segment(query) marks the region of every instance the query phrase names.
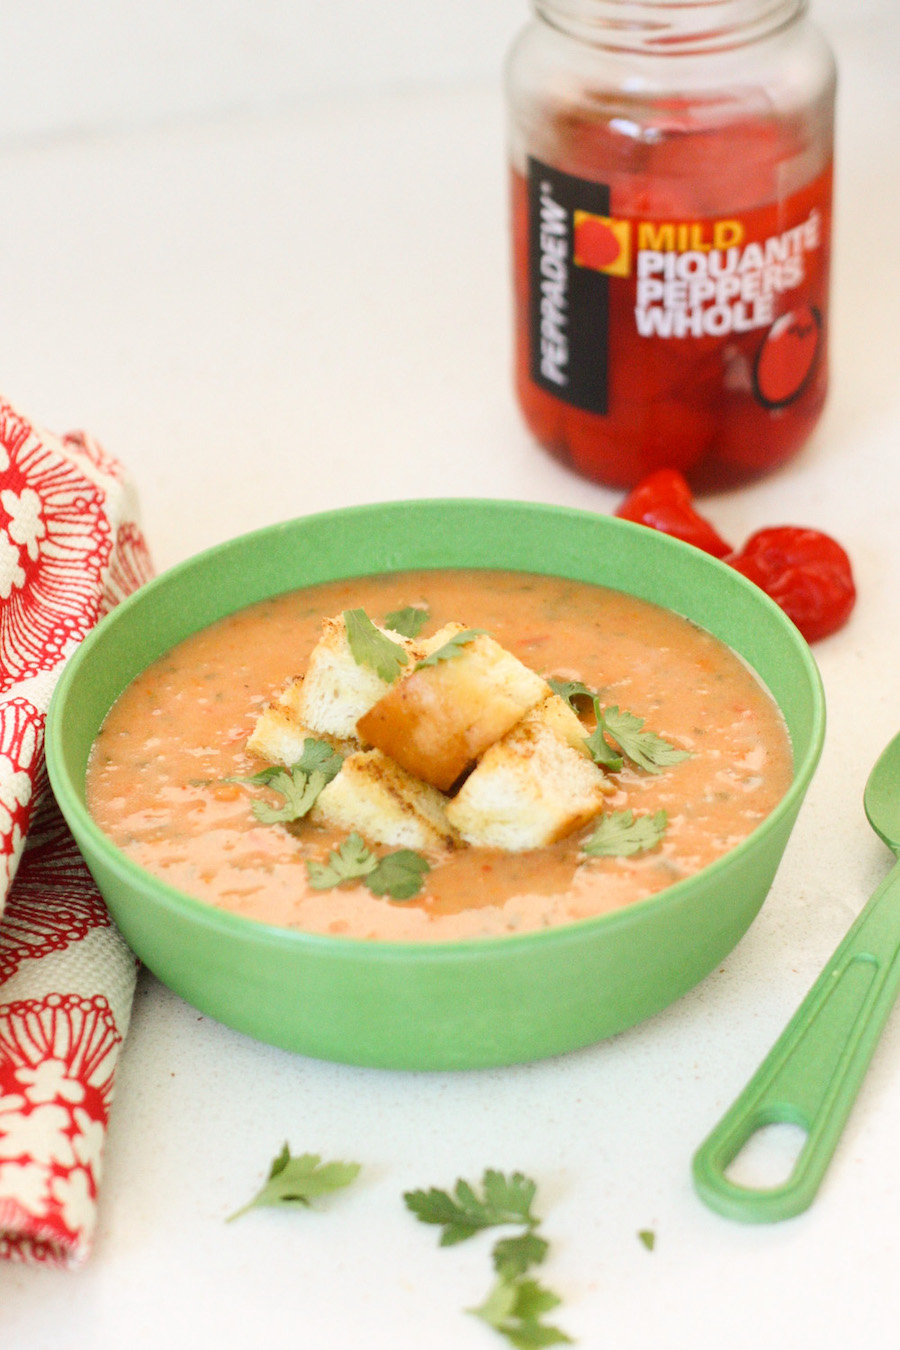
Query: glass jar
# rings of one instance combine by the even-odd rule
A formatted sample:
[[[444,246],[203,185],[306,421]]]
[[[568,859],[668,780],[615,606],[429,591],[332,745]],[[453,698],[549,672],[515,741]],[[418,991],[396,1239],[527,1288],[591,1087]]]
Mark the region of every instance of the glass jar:
[[[828,44],[806,17],[806,0],[534,0],[535,17],[513,46],[507,69],[512,191],[517,393],[527,424],[542,446],[579,473],[609,486],[630,487],[657,467],[676,467],[700,490],[733,485],[773,469],[802,447],[817,421],[825,401],[835,68]]]

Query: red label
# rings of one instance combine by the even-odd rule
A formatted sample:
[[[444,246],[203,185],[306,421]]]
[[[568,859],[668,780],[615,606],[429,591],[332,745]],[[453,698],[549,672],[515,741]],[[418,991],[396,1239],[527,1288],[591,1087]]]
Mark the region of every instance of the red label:
[[[827,375],[825,357],[831,210],[831,167],[799,190],[762,206],[707,215],[638,213],[640,193],[566,174],[532,159],[527,183],[514,180],[514,193],[525,190],[531,203],[523,239],[517,228],[520,322],[520,399],[538,438],[589,476],[626,486],[663,464],[683,470],[719,462],[737,480],[778,463],[803,441],[822,407]],[[547,234],[547,201],[554,206],[555,233],[567,243],[550,278],[540,240]],[[776,180],[790,160],[768,169]],[[529,384],[522,378],[528,360]]]

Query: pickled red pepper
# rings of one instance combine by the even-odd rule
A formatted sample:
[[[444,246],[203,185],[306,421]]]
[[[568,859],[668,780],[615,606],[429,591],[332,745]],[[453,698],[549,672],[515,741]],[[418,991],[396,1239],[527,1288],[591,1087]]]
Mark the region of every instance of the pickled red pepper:
[[[752,478],[784,461],[804,443],[822,411],[827,385],[827,329],[831,215],[831,103],[834,69],[820,51],[818,89],[778,100],[752,85],[728,89],[727,61],[720,89],[708,74],[723,57],[710,35],[692,35],[700,55],[679,56],[677,28],[669,50],[595,52],[606,11],[635,11],[628,0],[555,0],[537,9],[560,22],[551,42],[532,34],[512,69],[513,143],[512,191],[517,393],[527,424],[543,446],[583,475],[609,485],[630,487],[660,466],[682,471],[695,487],[720,487]],[[575,62],[570,47],[587,46],[572,14],[597,10],[591,55]],[[750,63],[765,66],[765,42],[750,40]],[[715,0],[705,9],[736,11],[742,0]],[[646,78],[648,64],[666,65],[666,78]],[[662,25],[679,6],[657,3]],[[698,89],[678,94],[690,70]],[[802,10],[796,0],[783,0],[782,10]]]
[[[837,540],[817,529],[798,526],[777,526],[756,530],[738,550],[733,549],[695,507],[689,484],[677,470],[667,468],[654,471],[632,489],[615,511],[616,516],[673,536],[724,561],[765,591],[784,611],[810,643],[830,635],[847,623],[856,602],[856,590],[850,559]]]

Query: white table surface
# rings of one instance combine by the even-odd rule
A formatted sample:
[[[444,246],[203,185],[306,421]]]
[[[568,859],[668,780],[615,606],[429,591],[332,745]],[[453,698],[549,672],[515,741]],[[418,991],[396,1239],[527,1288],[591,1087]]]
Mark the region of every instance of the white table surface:
[[[864,820],[860,797],[870,763],[900,724],[900,322],[897,25],[885,6],[883,23],[842,28],[833,397],[810,448],[776,476],[705,503],[721,531],[737,541],[765,523],[807,523],[836,534],[853,556],[860,598],[851,624],[816,648],[830,710],[825,754],[768,901],[742,943],[702,985],[661,1015],[606,1043],[553,1061],[495,1071],[414,1075],[321,1064],[258,1044],[199,1015],[146,974],[141,977],[109,1127],[95,1253],[79,1273],[0,1266],[0,1344],[4,1350],[80,1350],[299,1345],[482,1350],[505,1343],[464,1311],[488,1292],[488,1246],[481,1241],[445,1251],[402,1207],[403,1190],[479,1176],[486,1164],[533,1175],[553,1252],[543,1277],[565,1297],[556,1319],[584,1347],[895,1346],[900,1294],[896,1263],[900,1167],[900,1020],[889,1024],[819,1197],[807,1214],[776,1226],[742,1226],[709,1213],[691,1190],[690,1156],[774,1040],[891,860]],[[116,135],[49,139],[0,154],[0,388],[36,419],[59,430],[84,425],[127,463],[138,485],[146,530],[159,569],[229,536],[291,516],[356,502],[439,495],[521,497],[610,511],[618,495],[575,478],[536,448],[520,423],[511,392],[502,105],[495,85],[324,101],[286,115],[189,123]],[[256,1212],[229,1226],[223,1220],[255,1190],[284,1139],[294,1148],[363,1162],[362,1179],[320,1214]],[[636,1237],[646,1227],[657,1234],[652,1253]]]

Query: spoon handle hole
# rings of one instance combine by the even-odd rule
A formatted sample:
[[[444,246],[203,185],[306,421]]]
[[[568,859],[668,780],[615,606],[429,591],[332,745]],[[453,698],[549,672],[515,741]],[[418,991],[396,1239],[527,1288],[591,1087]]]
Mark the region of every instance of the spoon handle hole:
[[[808,1131],[797,1123],[785,1120],[762,1124],[754,1131],[725,1170],[724,1175],[729,1183],[747,1190],[766,1191],[782,1186],[792,1175],[808,1136]]]

